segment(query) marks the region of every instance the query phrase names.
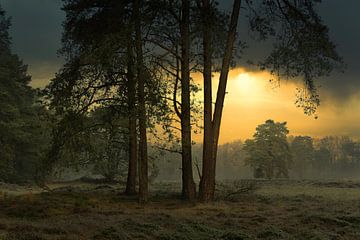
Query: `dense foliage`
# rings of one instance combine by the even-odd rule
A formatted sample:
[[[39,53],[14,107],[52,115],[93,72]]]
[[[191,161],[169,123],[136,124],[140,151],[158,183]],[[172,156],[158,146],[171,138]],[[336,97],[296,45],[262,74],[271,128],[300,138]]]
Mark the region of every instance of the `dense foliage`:
[[[253,170],[255,178],[280,178],[296,177],[299,178],[323,178],[356,177],[360,169],[360,142],[354,140],[348,137],[330,136],[318,139],[307,136],[286,136],[289,132],[286,127],[286,123],[276,123],[272,120],[268,120],[266,123],[258,126],[254,135],[254,139],[246,140],[244,147],[237,147],[237,152],[245,151],[246,158],[245,161]]]
[[[258,126],[254,135],[254,139],[246,141],[244,148],[248,153],[247,163],[255,169],[255,177],[265,177],[270,179],[274,177],[288,177],[288,171],[292,158],[290,148],[287,141],[287,135],[289,132],[286,126],[286,122],[282,123],[276,122],[272,120],[267,120],[265,123]]]
[[[37,164],[43,155],[46,144],[49,139],[49,129],[48,114],[41,104],[37,103],[37,92],[29,86],[31,78],[27,73],[27,66],[23,64],[19,57],[11,52],[10,45],[10,38],[8,32],[10,25],[10,21],[5,15],[4,11],[0,8],[0,180],[7,181],[24,181],[31,180],[35,173]]]

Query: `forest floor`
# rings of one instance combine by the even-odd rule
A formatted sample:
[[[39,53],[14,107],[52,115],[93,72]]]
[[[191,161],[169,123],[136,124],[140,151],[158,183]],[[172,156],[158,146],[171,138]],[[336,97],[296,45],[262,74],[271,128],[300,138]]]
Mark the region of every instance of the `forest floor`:
[[[276,239],[293,240],[360,239],[360,182],[272,181],[253,181],[251,186],[257,186],[251,192],[235,194],[236,189],[243,183],[235,185],[229,183],[223,184],[215,202],[207,204],[189,204],[179,200],[178,184],[159,183],[152,186],[151,202],[144,206],[137,204],[136,199],[122,195],[123,188],[118,185],[93,184],[74,182],[69,186],[62,184],[51,185],[53,192],[41,192],[32,188],[16,189],[15,185],[6,188],[0,184],[0,240],[7,240],[62,240],[79,239],[102,240],[143,239],[222,239],[227,240]]]

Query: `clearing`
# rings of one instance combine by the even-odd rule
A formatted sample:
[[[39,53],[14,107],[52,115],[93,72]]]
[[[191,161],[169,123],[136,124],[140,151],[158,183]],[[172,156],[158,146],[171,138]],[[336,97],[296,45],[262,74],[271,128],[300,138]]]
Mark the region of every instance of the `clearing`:
[[[256,190],[246,193],[232,194],[235,184],[222,184],[222,190],[218,192],[218,200],[209,204],[189,204],[179,200],[179,184],[171,183],[157,183],[152,186],[151,202],[143,207],[136,203],[136,199],[122,195],[123,187],[118,184],[113,185],[76,182],[52,185],[53,192],[41,192],[37,189],[27,187],[23,188],[13,185],[0,184],[0,240],[7,240],[72,240],[88,239],[97,240],[148,239],[211,239],[244,240],[249,239],[320,240],[331,239],[360,240],[360,183],[347,181],[337,182],[303,181],[249,181],[236,184],[256,184]]]

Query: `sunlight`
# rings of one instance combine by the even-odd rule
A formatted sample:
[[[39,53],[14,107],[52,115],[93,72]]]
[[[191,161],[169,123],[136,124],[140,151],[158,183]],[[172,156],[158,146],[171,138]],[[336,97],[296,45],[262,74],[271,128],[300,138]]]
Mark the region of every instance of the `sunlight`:
[[[242,72],[234,76],[233,76],[229,82],[229,92],[234,98],[238,99],[237,101],[248,104],[255,104],[262,100],[266,94],[264,86],[264,82],[267,81],[254,74],[250,72]]]
[[[252,91],[257,88],[255,81],[254,81],[255,79],[250,77],[249,73],[241,73],[235,78],[235,82],[236,80],[238,86],[241,91],[246,92]]]

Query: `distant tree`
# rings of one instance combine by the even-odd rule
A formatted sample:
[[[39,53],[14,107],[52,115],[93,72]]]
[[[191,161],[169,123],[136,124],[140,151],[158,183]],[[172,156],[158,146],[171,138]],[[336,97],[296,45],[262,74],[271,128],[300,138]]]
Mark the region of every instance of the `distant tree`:
[[[339,161],[342,165],[346,165],[349,167],[354,166],[359,162],[360,152],[360,147],[359,143],[355,141],[351,138],[347,136],[343,136],[339,138],[340,149],[341,155]]]
[[[327,136],[316,141],[315,148],[314,168],[322,172],[327,169],[326,173],[331,175],[332,177],[337,176],[350,176],[350,174],[356,174],[355,169],[359,166],[360,152],[360,147],[359,143],[347,136]]]
[[[275,177],[278,178],[282,177],[289,178],[288,171],[292,158],[291,151],[286,138],[289,132],[286,126],[286,122],[281,123],[268,120],[263,124],[259,125],[256,129],[256,133],[254,134],[254,138],[250,140],[246,140],[244,148],[248,155],[245,162],[254,169],[254,175],[259,177],[264,174],[266,178],[271,179]]]
[[[219,145],[218,156],[217,155],[218,160],[217,165],[217,175],[219,178],[226,179],[245,178],[243,177],[249,176],[249,168],[245,166],[245,159],[246,153],[244,150],[244,144],[240,139],[235,141]]]
[[[323,148],[327,149],[330,153],[330,164],[334,165],[343,162],[343,163],[348,161],[348,157],[350,157],[352,151],[351,149],[354,145],[353,146],[353,142],[349,137],[343,136],[328,136],[321,139],[320,140],[318,144],[319,148]]]
[[[311,137],[307,136],[296,136],[291,143],[291,149],[293,156],[293,160],[292,169],[297,173],[300,178],[303,178],[307,170],[311,165],[313,160],[314,154],[313,141]]]
[[[314,152],[314,157],[313,166],[312,166],[317,174],[321,174],[325,172],[325,170],[328,170],[330,165],[331,154],[329,150],[323,147],[318,148],[320,149],[315,149]]]

